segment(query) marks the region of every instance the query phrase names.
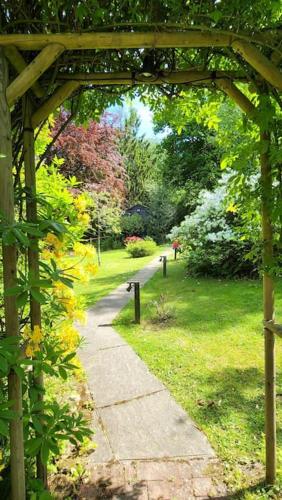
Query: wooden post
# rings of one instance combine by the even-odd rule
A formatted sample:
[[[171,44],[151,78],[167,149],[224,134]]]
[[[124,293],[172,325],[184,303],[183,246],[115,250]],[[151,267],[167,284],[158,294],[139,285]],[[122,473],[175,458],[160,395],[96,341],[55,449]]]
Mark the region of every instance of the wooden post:
[[[272,177],[271,166],[269,157],[270,151],[270,134],[261,128],[260,132],[261,152],[260,156],[261,170],[261,209],[263,252],[262,256],[263,264],[263,301],[264,321],[274,321],[274,285],[270,270],[273,263],[273,240],[272,217],[271,202],[272,204]],[[266,454],[266,482],[269,484],[274,484],[276,477],[276,406],[275,340],[275,333],[266,327],[264,328],[265,346],[265,432]],[[256,108],[234,85],[222,80],[216,83],[229,97],[233,99],[244,112],[253,120],[256,114]]]
[[[140,296],[140,283],[138,282],[134,282],[134,290],[135,308],[135,322],[136,324],[140,324],[141,311]]]
[[[14,199],[12,165],[12,150],[10,113],[6,97],[6,90],[8,82],[8,68],[3,49],[0,49],[0,151],[1,155],[0,160],[0,211],[7,223],[11,225],[14,221]],[[11,500],[22,500],[26,499],[25,488],[24,451],[23,436],[22,407],[22,391],[21,380],[15,372],[11,371],[8,377],[8,394],[9,400],[13,402],[12,410],[16,411],[17,417],[10,424],[10,448],[11,456],[10,460],[11,470]],[[6,290],[16,285],[17,267],[17,251],[15,245],[2,245],[4,295]],[[15,336],[19,335],[19,324],[18,313],[15,296],[4,296],[5,320],[5,328],[7,336]]]
[[[167,256],[162,256],[161,255],[160,260],[163,264],[163,277],[166,278],[167,276]]]
[[[262,210],[262,227],[263,249],[263,265],[264,269],[263,280],[263,296],[264,320],[269,321],[274,319],[274,286],[270,269],[273,263],[273,235],[271,219],[272,187],[272,179],[271,166],[269,158],[270,133],[261,130],[261,146],[262,150],[260,155],[261,167]],[[266,483],[273,484],[276,478],[276,398],[275,375],[275,333],[264,327],[265,345],[265,426],[266,448]]]
[[[36,183],[35,153],[34,148],[34,131],[31,125],[32,110],[30,101],[27,95],[23,98],[23,114],[24,120],[23,141],[24,155],[25,177],[26,199],[26,217],[28,222],[37,222]],[[28,250],[28,263],[29,271],[34,279],[38,280],[40,275],[39,270],[39,261],[38,238],[32,237],[32,244]],[[30,321],[32,330],[36,326],[41,327],[41,305],[30,294]],[[47,469],[42,463],[39,454],[37,457],[37,477],[42,480],[47,488]],[[34,385],[39,389],[38,400],[43,401],[43,392],[44,388],[43,379],[43,373],[34,378]]]

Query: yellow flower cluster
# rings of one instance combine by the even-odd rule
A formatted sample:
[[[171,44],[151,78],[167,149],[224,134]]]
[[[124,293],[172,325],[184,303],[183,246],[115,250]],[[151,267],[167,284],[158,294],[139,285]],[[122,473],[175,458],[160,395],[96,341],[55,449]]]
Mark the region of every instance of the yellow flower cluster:
[[[237,207],[232,201],[227,208],[226,212],[227,210],[227,212],[236,213],[237,211]]]
[[[84,212],[85,213],[78,213],[78,221],[83,224],[83,225],[88,226],[90,222],[90,217],[88,213]]]
[[[76,298],[74,290],[65,285],[61,282],[56,282],[54,289],[54,293],[55,293],[59,301],[62,305],[68,318],[68,319],[77,320],[81,322],[85,322],[85,314],[83,310],[79,307],[79,303],[77,298]]]
[[[73,247],[74,252],[77,256],[81,256],[87,258],[94,258],[96,254],[96,250],[95,249],[92,245],[88,244],[83,244],[79,242],[76,242]]]
[[[77,217],[79,222],[86,226],[88,226],[90,222],[90,217],[86,210],[87,210],[88,204],[87,200],[83,194],[81,194],[74,199],[74,205],[78,212]]]
[[[54,256],[58,258],[62,257],[63,253],[62,251],[63,247],[63,241],[58,238],[57,236],[52,233],[48,233],[45,238],[44,242],[46,246],[43,250],[42,253],[42,259],[47,260]]]
[[[85,212],[87,208],[87,201],[85,197],[86,196],[80,195],[76,197],[73,202],[76,209],[80,212]]]
[[[42,331],[39,325],[35,325],[32,331],[26,324],[23,334],[23,339],[28,342],[27,343],[25,351],[26,356],[29,357],[33,357],[36,352],[40,350],[40,343],[42,342],[43,336]]]
[[[79,345],[80,337],[79,332],[73,327],[72,322],[66,320],[66,321],[62,322],[57,333],[62,346],[65,350],[66,351],[71,351],[75,350],[78,346]]]

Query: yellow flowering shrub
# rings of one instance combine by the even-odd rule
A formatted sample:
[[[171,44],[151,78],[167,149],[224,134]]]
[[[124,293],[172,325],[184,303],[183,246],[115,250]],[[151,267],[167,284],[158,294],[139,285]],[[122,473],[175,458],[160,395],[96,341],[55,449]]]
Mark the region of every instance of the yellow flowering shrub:
[[[26,325],[23,334],[23,338],[26,344],[25,351],[26,356],[29,357],[33,357],[36,352],[40,351],[40,345],[43,339],[43,334],[41,329],[39,325],[35,325],[33,329],[30,329],[28,325]]]

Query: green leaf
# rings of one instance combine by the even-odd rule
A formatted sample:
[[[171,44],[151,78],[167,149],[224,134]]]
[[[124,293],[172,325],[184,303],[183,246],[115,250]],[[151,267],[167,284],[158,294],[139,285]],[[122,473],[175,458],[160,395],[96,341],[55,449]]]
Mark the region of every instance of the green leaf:
[[[29,292],[25,291],[19,295],[18,296],[16,299],[17,308],[18,307],[24,307],[26,304],[28,300],[28,293]]]
[[[49,446],[46,440],[44,440],[41,447],[40,454],[41,459],[43,464],[47,464],[49,456],[50,450]]]
[[[45,492],[40,493],[39,498],[39,500],[52,500],[53,497],[52,496],[48,491],[43,491]]]
[[[23,290],[23,286],[17,285],[18,286],[11,287],[6,290],[5,293],[6,296],[12,296],[20,294]]]
[[[66,370],[63,367],[59,366],[59,373],[61,377],[65,380],[66,380],[68,375],[67,374]]]
[[[9,366],[7,361],[5,357],[1,355],[0,356],[0,370],[5,374],[7,374],[9,369]]]
[[[32,421],[35,429],[39,434],[43,434],[43,428],[37,416],[35,415],[32,416]]]
[[[30,244],[30,242],[27,236],[20,230],[14,227],[12,230],[16,238],[23,246],[28,247]]]
[[[26,448],[27,454],[32,456],[36,455],[42,443],[43,438],[39,437],[37,437],[29,440],[26,444]]]
[[[44,295],[36,288],[32,288],[31,287],[30,292],[32,296],[38,303],[42,304],[46,303],[46,299]]]
[[[9,433],[9,430],[8,423],[1,419],[0,420],[0,434],[6,437],[8,437]]]

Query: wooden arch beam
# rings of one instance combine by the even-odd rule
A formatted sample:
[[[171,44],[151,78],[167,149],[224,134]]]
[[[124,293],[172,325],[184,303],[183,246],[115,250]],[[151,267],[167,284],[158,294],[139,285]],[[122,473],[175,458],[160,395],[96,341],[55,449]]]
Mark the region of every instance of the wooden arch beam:
[[[245,81],[245,77],[238,73],[234,73],[221,71],[216,72],[206,71],[187,70],[187,71],[170,72],[150,81],[138,78],[130,72],[92,73],[62,74],[58,76],[58,80],[67,81],[58,88],[50,98],[38,109],[34,113],[32,117],[32,125],[34,129],[43,121],[57,108],[81,85],[93,85],[97,86],[106,85],[130,85],[137,84],[142,85],[146,84],[153,85],[160,85],[168,83],[197,85],[209,83],[217,78],[226,79],[233,77],[241,81]]]
[[[47,119],[50,114],[64,102],[73,92],[75,90],[80,86],[80,82],[74,81],[69,81],[57,89],[54,93],[32,116],[31,122],[34,130],[40,123]]]
[[[25,93],[52,64],[57,58],[64,50],[64,46],[60,44],[50,44],[45,47],[35,58],[18,76],[8,87],[6,92],[7,102],[10,107],[14,105],[17,100],[25,94]]]
[[[255,120],[256,108],[252,103],[234,84],[231,80],[225,78],[216,80],[216,85],[227,95],[240,107],[243,112],[245,112],[250,119]]]
[[[282,91],[282,74],[272,61],[266,57],[252,44],[245,41],[239,40],[235,40],[232,44],[232,48],[237,52],[267,81],[272,85]]]
[[[243,74],[238,72],[218,71],[214,71],[208,70],[204,71],[194,70],[185,70],[181,71],[175,71],[161,72],[155,77],[147,79],[135,72],[108,72],[85,73],[63,74],[58,74],[58,79],[63,81],[68,80],[77,81],[84,85],[90,84],[97,85],[131,85],[135,84],[142,85],[182,84],[204,84],[219,78],[234,79],[239,81],[246,82],[247,80]]]
[[[66,50],[103,49],[119,49],[142,48],[166,48],[177,47],[181,48],[214,47],[222,47],[231,46],[232,41],[237,37],[232,34],[210,32],[192,31],[181,32],[105,32],[83,33],[64,33],[42,34],[20,34],[0,35],[0,46],[14,45],[21,50],[40,50],[50,44],[60,44],[64,46]]]
[[[10,63],[18,73],[21,73],[28,65],[20,52],[15,46],[11,45],[6,47],[5,46],[4,52],[6,57],[9,61]],[[36,81],[31,87],[36,97],[41,98],[44,96],[44,89],[42,89],[38,81]]]

